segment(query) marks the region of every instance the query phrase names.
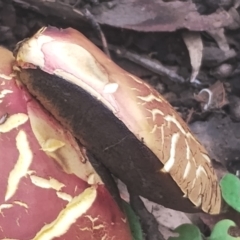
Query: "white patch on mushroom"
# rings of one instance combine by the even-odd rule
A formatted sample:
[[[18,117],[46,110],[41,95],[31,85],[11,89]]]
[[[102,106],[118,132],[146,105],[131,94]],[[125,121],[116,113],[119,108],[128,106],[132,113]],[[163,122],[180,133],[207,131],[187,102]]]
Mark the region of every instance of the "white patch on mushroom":
[[[95,226],[95,222],[100,219],[98,217],[94,218],[93,218],[89,215],[84,216],[90,220],[92,224],[91,228],[87,227],[83,228],[79,228],[83,231],[92,231],[93,229],[98,230],[106,227],[102,224],[96,225]]]
[[[97,178],[95,177],[97,177],[95,173],[91,173],[87,178],[87,182],[89,185],[93,185],[97,183]]]
[[[154,109],[150,111],[152,113],[153,121],[157,120],[156,119],[156,116],[159,115],[164,116],[164,113],[158,109]]]
[[[19,201],[14,201],[13,203],[20,206],[25,208],[28,209],[28,205],[26,203]]]
[[[105,85],[103,91],[105,93],[115,93],[117,90],[119,86],[117,83],[109,83]]]
[[[202,195],[198,195],[198,199],[195,203],[196,207],[200,207],[202,203]]]
[[[194,188],[196,181],[196,177],[193,178],[195,179],[193,179],[191,188]]]
[[[48,139],[48,140],[44,142],[42,146],[42,150],[48,152],[53,152],[59,149],[64,146],[65,146],[65,143],[59,140],[55,139]]]
[[[13,204],[1,204],[0,207],[0,213],[2,213],[2,210],[7,209],[9,209],[13,207]]]
[[[137,98],[143,101],[148,102],[157,101],[158,102],[162,102],[161,98],[157,97],[151,93],[149,95],[145,96],[137,96]]]
[[[125,74],[130,77],[136,82],[140,84],[143,84],[142,80],[139,79],[135,76],[131,74],[127,73]]]
[[[162,148],[160,149],[164,149],[165,140],[164,136],[166,135],[164,133],[165,125],[164,123],[163,126],[162,124],[160,128],[161,132],[161,138]]]
[[[175,124],[180,131],[185,135],[187,135],[187,132],[185,130],[175,117],[170,115],[168,115],[163,118],[169,123],[171,123],[171,122]]]
[[[32,240],[46,240],[53,239],[59,237],[63,235],[70,229],[71,225],[75,223],[77,220],[79,218],[88,211],[96,199],[97,195],[97,192],[95,187],[89,187],[91,188],[87,188],[84,192],[77,196],[73,198],[59,214],[56,219],[52,222],[44,225]]]
[[[106,233],[105,233],[101,240],[107,240],[108,237]]]
[[[187,139],[192,139],[190,140],[194,141],[198,146],[199,144],[192,134],[191,133],[191,132],[187,130],[187,131],[182,127],[181,123],[177,120],[175,116],[168,115],[163,118],[168,122],[168,123],[170,127],[170,123],[174,123],[180,131],[183,135],[184,134]]]
[[[61,199],[68,202],[72,201],[72,198],[74,198],[70,195],[64,192],[56,192],[57,196]]]
[[[12,239],[14,238],[4,238],[0,240],[20,240],[18,239],[14,239],[16,238]],[[0,228],[2,231],[3,233],[3,230],[1,228],[0,226]]]
[[[200,165],[197,169],[196,172],[197,179],[199,176],[200,178],[201,173],[204,173],[207,177],[208,175],[204,168]]]
[[[10,172],[8,180],[7,190],[5,196],[5,201],[9,200],[15,193],[17,190],[19,184],[22,177],[26,176],[32,161],[33,157],[32,151],[31,151],[27,137],[26,133],[22,130],[21,129],[16,137],[16,145],[19,152],[19,156],[17,161],[12,171]]]
[[[175,156],[176,152],[177,144],[178,141],[180,136],[179,131],[178,133],[174,133],[171,138],[170,155],[170,156],[167,162],[166,163],[163,168],[163,171],[169,172],[173,166],[175,162]]]
[[[43,188],[49,189],[53,189],[57,191],[60,191],[65,185],[57,180],[53,178],[47,179],[34,175],[31,175],[30,178],[32,183],[37,186]]]
[[[185,178],[187,177],[189,173],[191,168],[191,164],[189,160],[187,163],[187,165],[184,172],[183,177],[183,179],[187,179]]]
[[[201,155],[207,162],[211,163],[211,161],[208,155],[204,153],[201,154]]]
[[[10,74],[10,75],[1,74],[0,72],[0,78],[7,80],[11,80],[13,76],[13,75]]]
[[[18,113],[16,114],[10,115],[3,124],[0,125],[0,133],[5,133],[10,131],[13,130],[13,129],[18,127],[23,124],[28,120],[28,116],[26,114],[22,113]]]
[[[186,150],[186,159],[189,160],[190,158],[190,148],[188,143],[186,139],[185,138]]]
[[[154,124],[154,126],[150,132],[151,133],[156,133],[154,132],[158,129],[158,125],[156,124]]]
[[[0,94],[0,99],[2,99],[8,94],[13,93],[13,91],[11,90],[5,89],[1,91]]]

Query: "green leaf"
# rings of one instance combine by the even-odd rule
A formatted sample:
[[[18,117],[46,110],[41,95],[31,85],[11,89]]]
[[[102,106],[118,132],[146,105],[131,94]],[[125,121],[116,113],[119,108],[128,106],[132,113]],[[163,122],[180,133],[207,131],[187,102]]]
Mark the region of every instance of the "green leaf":
[[[128,219],[129,224],[133,238],[132,240],[143,240],[143,233],[141,227],[141,225],[139,219],[136,215],[132,208],[131,207],[127,202],[123,201],[123,205],[126,215]]]
[[[240,212],[240,179],[234,175],[232,174],[227,174],[221,179],[220,184],[221,190],[223,199],[224,199],[227,204],[237,211]]]
[[[173,231],[174,232],[179,233],[179,236],[177,237],[171,237],[167,240],[202,240],[202,236],[200,231],[199,228],[194,225],[190,224],[182,224]]]
[[[234,227],[237,225],[231,220],[225,219],[220,221],[214,226],[214,227],[210,236],[208,239],[209,240],[240,240],[240,237],[233,237],[228,234],[228,231],[230,227]]]

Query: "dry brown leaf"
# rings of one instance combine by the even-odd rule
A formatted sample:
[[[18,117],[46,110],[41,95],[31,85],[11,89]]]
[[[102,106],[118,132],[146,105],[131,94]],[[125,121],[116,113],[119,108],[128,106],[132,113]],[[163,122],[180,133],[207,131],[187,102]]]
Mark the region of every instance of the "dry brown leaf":
[[[226,27],[231,30],[235,30],[240,28],[240,16],[236,8],[235,7],[231,7],[233,8],[230,8],[228,12],[231,17],[232,21],[232,23],[231,24]]]
[[[98,23],[128,29],[132,29],[138,31],[150,32],[157,31],[173,31],[184,28],[194,31],[205,31],[225,27],[233,23],[234,21],[229,13],[223,9],[221,9],[209,15],[204,15],[199,14],[195,4],[190,1],[175,1],[165,2],[161,0],[151,1],[151,5],[148,0],[115,0],[115,4],[113,8],[108,8],[103,4],[90,8],[90,11],[94,16]],[[51,1],[35,0],[12,0],[17,4],[25,8],[29,8],[40,13],[44,13],[45,16],[57,16],[65,19],[75,24],[78,22],[80,25],[83,18],[82,10],[73,8],[56,0]]]
[[[148,0],[118,0],[116,6],[112,9],[104,9],[100,14],[95,16],[99,23],[124,28],[147,32],[154,31],[174,31],[183,28],[196,31],[204,31],[228,26],[233,21],[228,13],[228,12],[222,9],[215,12],[209,15],[200,15],[197,11],[196,5],[190,1],[177,1],[165,2],[160,0],[158,1],[152,1],[150,5]]]
[[[188,49],[191,63],[192,69],[191,77],[190,78],[190,82],[194,82],[199,72],[201,65],[203,53],[203,45],[200,33],[196,32],[185,32],[182,34],[183,38],[183,39]]]
[[[220,49],[224,51],[225,52],[230,50],[230,49],[227,39],[225,35],[224,28],[219,28],[221,29],[216,29],[207,31],[210,36],[216,41]]]

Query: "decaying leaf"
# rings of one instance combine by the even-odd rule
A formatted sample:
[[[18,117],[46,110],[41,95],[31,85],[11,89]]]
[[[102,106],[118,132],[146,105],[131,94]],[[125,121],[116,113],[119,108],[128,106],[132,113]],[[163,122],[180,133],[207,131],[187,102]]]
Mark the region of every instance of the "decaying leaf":
[[[202,89],[198,94],[194,96],[197,101],[201,102],[202,109],[205,111],[209,110],[218,109],[222,108],[222,107],[228,103],[228,101],[226,98],[225,90],[222,82],[218,81],[215,83],[209,88]]]
[[[209,68],[210,67],[215,67],[222,63],[226,61],[235,58],[237,55],[237,51],[236,53],[235,49],[224,50],[224,51],[217,47],[211,46],[207,47],[204,47],[203,52],[203,54],[202,65]]]
[[[204,16],[204,18],[198,13],[195,4],[190,1],[174,1],[168,2],[158,1],[152,2],[150,5],[148,0],[136,0],[130,1],[126,0],[124,1],[117,1],[118,3],[115,8],[106,11],[102,11],[101,14],[97,15],[96,17],[99,22],[103,24],[106,24],[117,27],[121,27],[141,31],[174,31],[181,28],[185,28],[191,30],[197,31],[201,31],[213,29],[229,25],[232,20],[227,12],[223,10]]]
[[[183,36],[183,39],[188,49],[191,62],[192,70],[191,76],[190,78],[190,82],[194,82],[199,72],[201,65],[203,53],[203,45],[200,33],[194,32],[184,32],[182,36]]]
[[[151,5],[148,0],[114,0],[115,4],[113,8],[108,8],[103,5],[93,6],[90,12],[95,13],[94,17],[98,23],[127,29],[132,29],[138,31],[150,32],[165,31],[173,31],[184,28],[194,31],[203,31],[225,27],[233,23],[234,21],[231,15],[225,10],[221,9],[211,14],[202,16],[197,10],[196,5],[191,1],[164,1],[160,0],[156,1],[151,1]],[[70,21],[75,23],[83,18],[83,15],[80,10],[71,8],[61,4],[57,1],[53,1],[19,0],[14,0],[14,2],[23,6],[26,8],[32,6],[36,11],[40,12],[44,11],[45,14],[49,16],[63,16]]]
[[[238,12],[235,7],[232,7],[228,12],[232,19],[232,23],[231,24],[226,27],[231,30],[235,30],[240,28],[240,16]]]
[[[209,30],[208,33],[217,43],[220,49],[224,51],[225,53],[225,51],[229,51],[230,49],[227,39],[225,35],[224,28],[220,28],[220,29]]]

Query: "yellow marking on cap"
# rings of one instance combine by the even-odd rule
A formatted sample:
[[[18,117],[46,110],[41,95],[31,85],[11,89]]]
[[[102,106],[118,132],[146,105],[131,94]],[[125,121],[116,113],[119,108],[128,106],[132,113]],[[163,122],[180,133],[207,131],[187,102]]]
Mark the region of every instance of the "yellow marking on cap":
[[[19,152],[19,156],[15,165],[13,169],[10,173],[8,178],[8,182],[7,189],[5,196],[5,201],[9,200],[15,193],[16,192],[21,179],[25,176],[27,175],[30,166],[32,162],[33,156],[32,152],[30,148],[26,133],[22,130],[21,129],[16,137],[16,145]]]
[[[165,164],[163,169],[165,170],[163,171],[169,172],[173,166],[175,162],[175,157],[177,146],[176,146],[179,139],[180,135],[179,133],[174,133],[171,138],[170,155],[169,159],[168,160]]]
[[[65,185],[57,180],[53,178],[50,177],[50,179],[43,178],[35,175],[30,175],[31,182],[38,187],[39,187],[47,189],[53,189],[57,191],[61,190]]]
[[[47,141],[43,143],[42,148],[43,151],[52,152],[53,152],[59,149],[64,146],[65,146],[65,143],[59,140],[55,139],[48,139]]]
[[[62,210],[54,221],[50,223],[46,223],[40,230],[32,240],[48,240],[56,238],[61,236],[64,235],[77,220],[79,218],[88,211],[96,199],[97,195],[97,192],[95,187],[89,187],[91,188],[87,188],[84,192],[77,196],[73,198],[71,202],[69,202],[63,210]]]
[[[23,124],[28,120],[28,116],[26,114],[22,113],[18,113],[16,114],[10,115],[3,124],[0,125],[0,133],[5,133],[10,131],[18,127]]]
[[[70,195],[64,192],[56,192],[57,196],[61,199],[68,202],[72,201],[72,198],[74,198]]]
[[[27,209],[28,209],[28,205],[26,203],[19,201],[13,201],[14,204],[18,205]]]
[[[0,98],[4,98],[7,94],[13,93],[13,91],[11,90],[5,89],[1,91],[0,94]]]

